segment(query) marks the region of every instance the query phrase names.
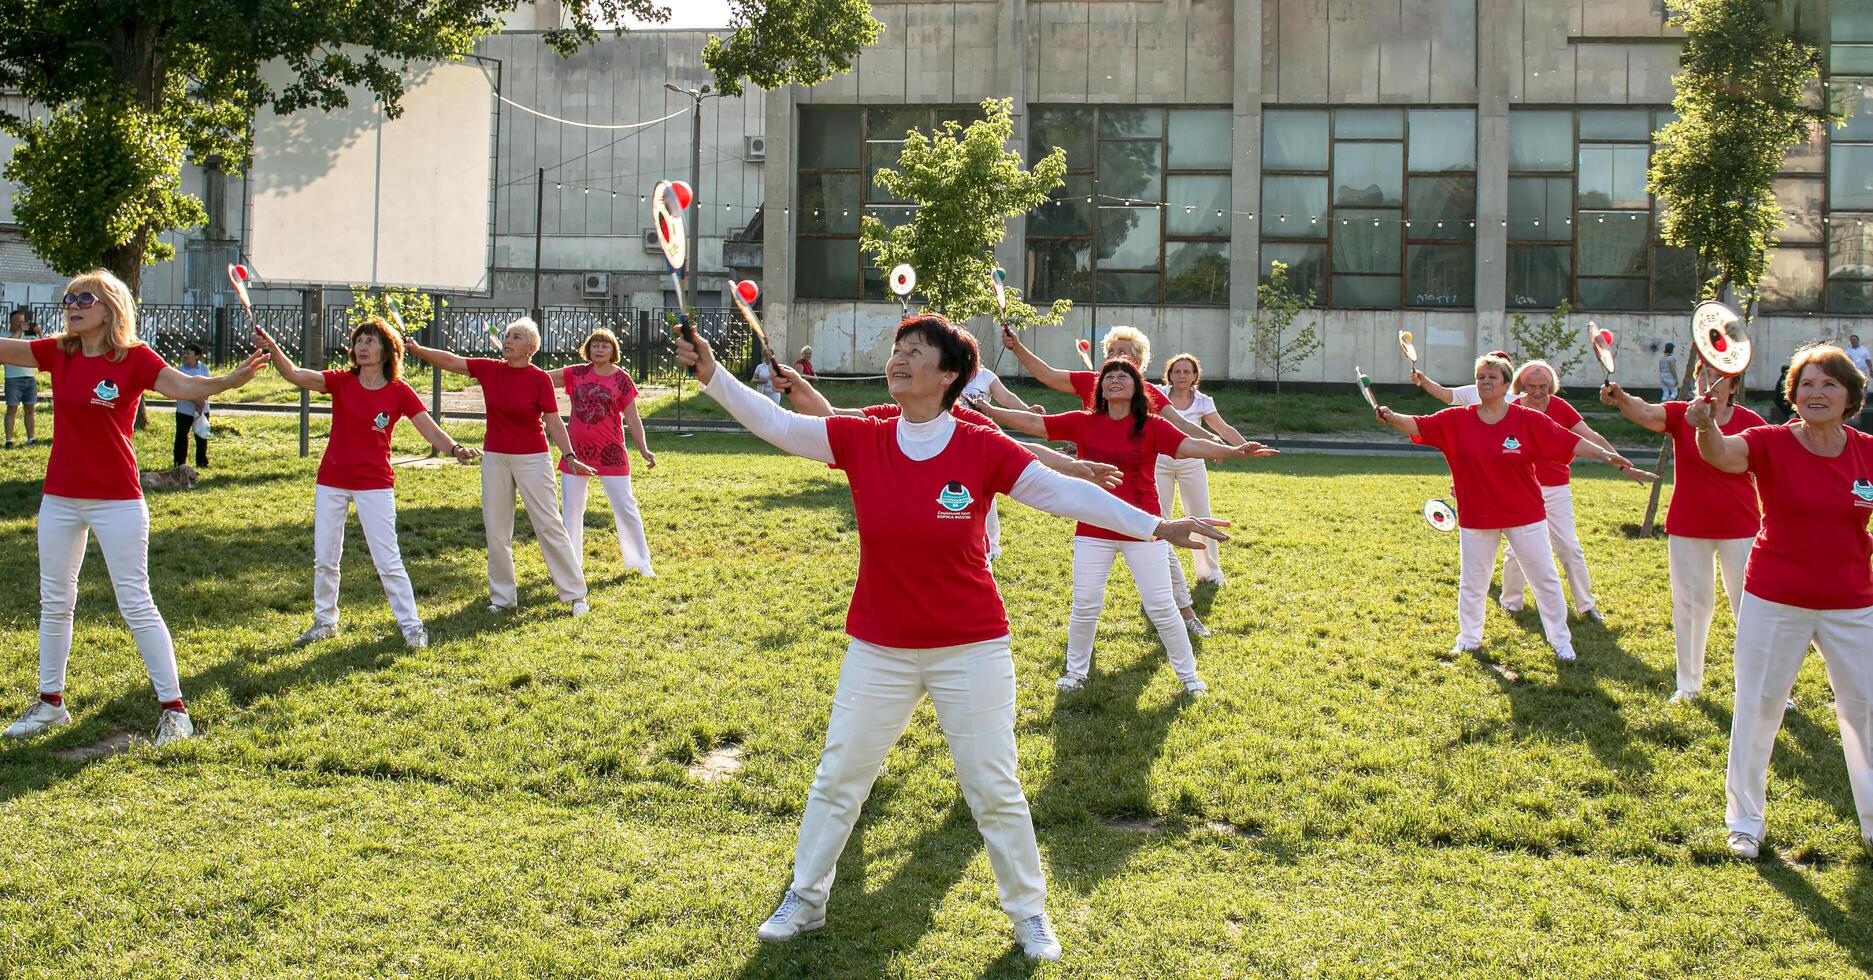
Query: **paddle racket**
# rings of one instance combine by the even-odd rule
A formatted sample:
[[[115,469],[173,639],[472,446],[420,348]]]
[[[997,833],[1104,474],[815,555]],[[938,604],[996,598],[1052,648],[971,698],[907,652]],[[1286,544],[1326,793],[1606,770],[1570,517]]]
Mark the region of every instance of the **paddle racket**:
[[[776,378],[780,377],[778,363],[774,356],[774,349],[768,340],[758,317],[751,305],[759,299],[760,291],[758,284],[752,280],[744,280],[733,283],[731,291],[734,303],[738,310],[767,355],[767,360]]]
[[[910,314],[909,296],[917,283],[915,269],[909,263],[900,263],[890,271],[889,286],[892,293],[897,296],[904,316],[908,318]]]
[[[1429,499],[1423,505],[1422,514],[1427,523],[1435,530],[1443,532],[1451,532],[1458,528],[1456,511],[1447,501],[1439,499]]]
[[[1398,334],[1398,344],[1401,352],[1415,370],[1418,362],[1418,354],[1416,349],[1412,332],[1408,330],[1400,330]]]
[[[1370,378],[1356,364],[1355,368],[1356,380],[1361,394],[1368,403],[1369,407],[1376,413],[1378,404],[1372,391]]]
[[[1750,364],[1753,354],[1752,344],[1744,328],[1742,318],[1734,309],[1719,301],[1707,300],[1697,305],[1692,316],[1693,344],[1700,358],[1721,375],[1732,378],[1741,376]],[[1707,391],[1702,397],[1708,402],[1712,396]]]
[[[695,335],[684,300],[683,287],[687,256],[687,239],[682,214],[694,196],[685,182],[662,180],[655,185],[651,200],[654,226],[660,250],[664,256],[675,291],[677,312],[680,328],[685,338],[693,343]]]
[[[1081,339],[1076,342],[1076,351],[1084,366],[1089,370],[1094,370],[1094,366],[1090,355],[1092,347],[1091,342],[1086,339]]]
[[[385,296],[384,300],[386,315],[399,333],[407,336],[408,332],[401,314],[400,303],[396,296]]]
[[[1614,337],[1610,330],[1599,328],[1596,323],[1589,321],[1588,330],[1593,353],[1603,369],[1605,381],[1609,384],[1616,369],[1614,347]]]

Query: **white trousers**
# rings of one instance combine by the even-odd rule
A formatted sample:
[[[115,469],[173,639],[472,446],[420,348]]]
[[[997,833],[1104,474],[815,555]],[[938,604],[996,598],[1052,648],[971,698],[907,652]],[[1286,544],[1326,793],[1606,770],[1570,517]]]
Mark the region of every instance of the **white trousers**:
[[[1097,622],[1105,600],[1105,589],[1114,560],[1123,554],[1129,568],[1146,613],[1160,637],[1178,679],[1186,683],[1199,679],[1191,643],[1173,597],[1168,563],[1172,560],[1165,552],[1171,546],[1165,541],[1124,541],[1078,536],[1074,537],[1073,594],[1068,626],[1066,674],[1085,678],[1090,671]]]
[[[631,488],[629,475],[598,476],[614,517],[623,564],[647,575],[653,572],[642,516]],[[561,517],[576,560],[583,575],[584,515],[586,511],[589,477],[561,473],[560,477],[561,491]]]
[[[1658,379],[1661,386],[1661,402],[1675,400],[1677,396],[1678,379],[1672,375],[1661,373]]]
[[[1460,576],[1458,596],[1458,646],[1467,649],[1479,648],[1482,642],[1487,593],[1500,542],[1506,538],[1509,550],[1527,571],[1527,584],[1533,591],[1547,640],[1558,655],[1572,653],[1571,637],[1566,620],[1566,605],[1549,549],[1547,527],[1543,522],[1513,528],[1484,530],[1460,528]]]
[[[1736,689],[1726,783],[1726,821],[1729,831],[1764,835],[1767,770],[1775,740],[1784,718],[1786,702],[1811,641],[1823,656],[1834,697],[1848,775],[1862,835],[1873,835],[1873,607],[1837,610],[1812,610],[1772,602],[1746,593],[1739,606],[1735,659]]]
[[[1551,549],[1566,574],[1567,585],[1572,595],[1576,611],[1583,614],[1596,608],[1583,549],[1577,535],[1573,512],[1571,486],[1541,487],[1546,510],[1546,523]],[[1521,606],[1527,578],[1512,548],[1502,563],[1502,598],[1506,606],[1513,609]]]
[[[559,599],[569,603],[584,599],[587,592],[581,568],[560,516],[551,461],[548,453],[528,454],[484,453],[481,459],[482,505],[488,553],[487,565],[492,603],[510,607],[517,605],[517,589],[512,554],[512,545],[516,490],[525,505]]]
[[[359,522],[379,578],[399,627],[405,630],[422,625],[414,597],[413,586],[402,561],[396,527],[396,505],[393,489],[347,490],[317,484],[314,501],[314,550],[313,617],[315,625],[335,626],[338,622],[338,601],[343,544],[350,507],[355,503]]]
[[[1717,569],[1721,568],[1723,585],[1734,619],[1738,613],[1748,556],[1754,541],[1753,537],[1718,539],[1670,536],[1668,543],[1669,572],[1672,592],[1672,610],[1677,668],[1677,690],[1691,693],[1700,691],[1704,682],[1707,640],[1714,614]]]
[[[903,734],[919,701],[927,691],[951,752],[959,783],[984,840],[1004,910],[1015,923],[1044,911],[1046,887],[1028,804],[1017,775],[1015,681],[1009,636],[983,642],[931,649],[886,648],[854,639],[848,645],[831,711],[824,750],[809,793],[797,844],[792,890],[809,903],[823,906],[832,887],[837,862],[889,750]]]
[[[132,634],[159,701],[166,702],[182,698],[171,635],[150,594],[148,570],[149,516],[144,500],[92,500],[43,495],[36,526],[40,569],[39,690],[44,693],[63,693],[66,671],[71,650],[75,603],[88,535],[95,532],[115,594],[118,610]]]
[[[1172,517],[1174,501],[1181,496],[1185,517],[1211,517],[1207,468],[1203,459],[1177,459],[1160,454],[1157,458],[1155,472],[1161,515],[1167,520]],[[1193,565],[1198,580],[1220,580],[1222,576],[1219,560],[1219,541],[1206,540],[1205,547],[1194,552]],[[1189,608],[1191,604],[1188,583],[1185,578],[1177,548],[1168,548],[1175,599],[1179,608]]]

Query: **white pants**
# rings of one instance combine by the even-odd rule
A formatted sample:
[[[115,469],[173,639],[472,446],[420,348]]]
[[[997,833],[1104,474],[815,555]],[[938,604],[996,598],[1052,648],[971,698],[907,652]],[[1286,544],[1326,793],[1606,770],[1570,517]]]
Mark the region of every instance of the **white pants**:
[[[1658,376],[1661,387],[1661,402],[1666,401],[1676,400],[1677,396],[1678,379],[1671,375],[1662,373]]]
[[[1552,552],[1560,561],[1577,611],[1583,614],[1596,608],[1583,549],[1577,535],[1573,513],[1571,486],[1541,487],[1546,511],[1546,524]],[[1502,600],[1509,609],[1521,608],[1526,582],[1522,567],[1512,548],[1502,561]]]
[[[548,453],[528,454],[484,453],[481,459],[482,505],[488,553],[487,565],[492,603],[509,608],[517,604],[517,589],[512,556],[512,545],[516,489],[525,505],[559,599],[569,603],[584,599],[587,591],[578,560],[560,516],[554,490],[553,467]]]
[[[1155,471],[1161,515],[1168,520],[1173,515],[1173,502],[1181,495],[1185,517],[1211,517],[1207,469],[1203,459],[1175,459],[1161,454],[1157,458]],[[1222,577],[1218,555],[1219,543],[1212,539],[1206,539],[1204,548],[1194,551],[1193,564],[1198,579],[1220,581]],[[1170,547],[1168,553],[1176,602],[1180,609],[1190,607],[1192,601],[1176,547]]]
[[[1834,697],[1848,773],[1862,835],[1873,835],[1873,607],[1837,610],[1812,610],[1772,602],[1746,593],[1739,606],[1735,659],[1736,689],[1726,783],[1726,822],[1729,830],[1763,837],[1768,763],[1795,679],[1811,641],[1823,656]]]
[[[1009,636],[983,642],[931,649],[885,648],[854,639],[848,644],[829,720],[825,745],[808,797],[797,844],[792,890],[809,903],[823,906],[832,887],[837,862],[888,752],[905,730],[916,706],[927,691],[951,751],[959,783],[984,840],[1004,910],[1015,923],[1044,911],[1046,888],[1028,804],[1017,775],[1015,681]]]
[[[40,570],[39,689],[43,694],[64,692],[66,669],[71,650],[75,603],[88,534],[95,532],[115,594],[119,612],[132,633],[159,701],[166,702],[182,698],[171,635],[150,593],[148,570],[149,516],[144,500],[92,500],[43,495],[37,525]]]
[[[315,485],[313,617],[315,625],[335,626],[338,622],[338,601],[343,544],[350,507],[354,502],[369,552],[399,627],[405,630],[422,625],[415,601],[412,584],[402,561],[396,527],[396,505],[393,489],[347,490]]]
[[[1078,536],[1074,537],[1073,595],[1068,628],[1066,674],[1084,678],[1090,671],[1096,625],[1105,600],[1105,589],[1114,560],[1123,554],[1148,617],[1156,629],[1179,681],[1187,683],[1198,679],[1196,664],[1190,641],[1173,596],[1166,552],[1171,546],[1165,541],[1124,541]]]
[[[641,514],[631,488],[629,475],[598,476],[614,517],[622,560],[626,566],[646,574],[652,573],[651,560]],[[561,491],[561,518],[582,575],[583,563],[584,516],[587,502],[588,477],[561,473],[560,477]]]
[[[1668,549],[1677,668],[1677,690],[1691,693],[1700,692],[1704,680],[1707,640],[1714,612],[1717,569],[1720,565],[1724,589],[1734,618],[1738,615],[1747,560],[1754,537],[1717,539],[1669,536]]]
[[[1458,598],[1458,646],[1467,649],[1478,649],[1482,642],[1486,599],[1500,540],[1506,538],[1509,550],[1527,571],[1527,584],[1533,591],[1547,641],[1557,654],[1572,654],[1571,636],[1566,620],[1566,605],[1549,549],[1547,527],[1541,522],[1512,528],[1483,530],[1460,528],[1460,576]]]

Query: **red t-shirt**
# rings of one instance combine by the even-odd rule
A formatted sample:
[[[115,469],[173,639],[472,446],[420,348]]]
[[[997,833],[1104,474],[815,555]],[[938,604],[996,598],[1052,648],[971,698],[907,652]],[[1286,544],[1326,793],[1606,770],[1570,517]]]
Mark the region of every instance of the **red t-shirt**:
[[[951,407],[950,412],[958,421],[981,426],[998,431],[1000,429],[988,417],[959,403]],[[866,417],[878,419],[892,419],[900,417],[902,413],[901,405],[892,404],[870,406],[861,410]]]
[[[1744,430],[1739,436],[1749,445],[1749,471],[1754,474],[1764,515],[1746,567],[1745,592],[1769,601],[1813,610],[1858,609],[1873,606],[1873,536],[1868,533],[1869,516],[1873,516],[1873,436],[1848,427],[1846,447],[1838,457],[1826,458],[1810,452],[1787,426],[1764,425]]]
[[[1088,413],[1096,409],[1096,397],[1099,374],[1091,371],[1076,371],[1068,373],[1075,393],[1082,399],[1083,407]],[[1159,413],[1170,400],[1152,384],[1144,384],[1144,389],[1151,413]]]
[[[329,370],[322,373],[326,389],[332,399],[331,430],[316,478],[317,484],[343,490],[369,490],[393,488],[395,475],[389,461],[391,434],[397,421],[426,411],[424,404],[412,387],[399,379],[374,390],[365,388],[350,370]]]
[[[1009,634],[1005,611],[987,562],[986,516],[995,494],[1008,493],[1035,456],[1000,431],[959,423],[945,448],[929,460],[913,461],[897,447],[897,421],[835,415],[825,420],[835,468],[847,473],[860,539],[860,565],[845,628],[852,637],[881,646],[922,649],[981,642]]]
[[[1716,539],[1754,537],[1762,527],[1755,482],[1749,474],[1729,474],[1715,468],[1703,459],[1696,446],[1695,429],[1684,421],[1689,402],[1672,400],[1661,405],[1666,415],[1665,430],[1673,440],[1674,485],[1664,527],[1669,536]],[[1744,430],[1768,424],[1752,410],[1736,406],[1728,420],[1718,428],[1724,435],[1737,435]]]
[[[1570,465],[1572,458],[1571,453],[1567,461],[1557,461],[1550,459],[1537,460],[1534,468],[1538,485],[1544,487],[1567,486],[1571,476]],[[1571,430],[1582,420],[1582,416],[1568,403],[1557,396],[1550,396],[1544,413],[1563,429]]]
[[[576,365],[565,369],[563,377],[571,412],[569,438],[579,459],[595,469],[600,476],[630,475],[629,461],[620,414],[638,397],[637,387],[626,371],[619,369],[608,375],[600,376],[588,365]],[[571,474],[570,464],[562,457],[558,465],[560,473]]]
[[[1580,437],[1563,429],[1544,414],[1510,403],[1506,416],[1492,425],[1481,420],[1478,406],[1452,407],[1418,419],[1419,442],[1441,450],[1451,470],[1458,505],[1459,527],[1484,530],[1517,527],[1545,521],[1545,505],[1534,471],[1537,460],[1571,460]]]
[[[112,361],[105,355],[68,354],[59,347],[61,338],[43,338],[30,343],[37,367],[51,376],[55,433],[43,489],[44,494],[79,499],[122,500],[142,498],[132,431],[140,398],[167,365],[149,346],[141,345],[127,349],[122,360]]]
[[[802,358],[794,363],[794,367],[798,373],[806,377],[816,377],[816,373],[814,367],[809,359]]]
[[[1131,505],[1154,515],[1160,515],[1155,475],[1156,458],[1161,454],[1174,457],[1179,447],[1187,437],[1159,415],[1148,417],[1141,432],[1134,434],[1132,418],[1113,419],[1110,415],[1090,412],[1070,412],[1044,416],[1047,439],[1075,442],[1079,458],[1114,465],[1123,471],[1123,481],[1112,493]],[[1076,527],[1076,536],[1122,541],[1138,540],[1117,532],[1081,522]]]
[[[556,395],[550,379],[545,371],[531,364],[518,368],[511,367],[505,361],[487,358],[467,358],[468,371],[481,385],[486,406],[486,433],[484,439],[484,452],[521,455],[544,453],[548,450],[541,419],[543,413],[558,411]]]

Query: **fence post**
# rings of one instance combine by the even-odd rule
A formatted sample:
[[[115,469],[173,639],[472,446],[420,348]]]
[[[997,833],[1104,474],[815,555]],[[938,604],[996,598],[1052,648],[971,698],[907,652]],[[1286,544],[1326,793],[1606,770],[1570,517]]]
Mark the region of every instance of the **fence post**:
[[[432,310],[431,318],[427,328],[426,346],[439,348],[443,346],[441,335],[441,319],[443,312],[443,298],[439,293],[431,296]],[[434,421],[440,426],[443,419],[442,404],[442,372],[440,366],[432,366],[431,416]]]
[[[213,309],[213,341],[212,341],[214,364],[218,367],[227,364],[228,328],[228,310],[226,306],[218,306]]]

